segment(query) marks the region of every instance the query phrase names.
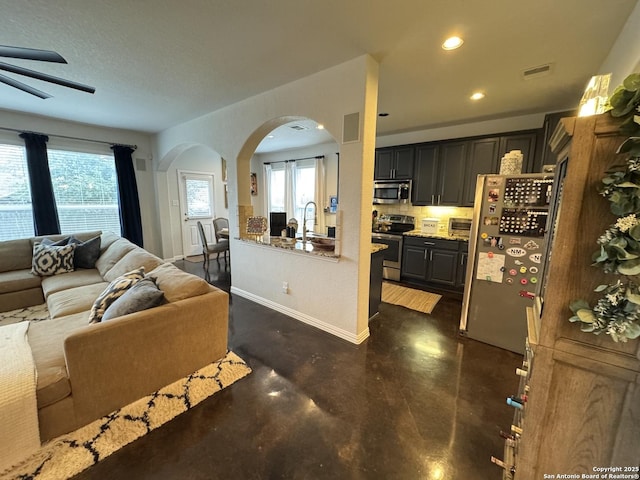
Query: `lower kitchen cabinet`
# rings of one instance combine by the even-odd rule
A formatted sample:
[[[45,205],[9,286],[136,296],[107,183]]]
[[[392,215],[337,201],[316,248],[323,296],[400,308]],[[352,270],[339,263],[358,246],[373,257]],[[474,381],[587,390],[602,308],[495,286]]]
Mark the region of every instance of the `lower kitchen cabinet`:
[[[427,237],[421,237],[405,236],[403,250],[401,278],[409,282],[435,286],[455,291],[458,282],[459,256],[459,242],[455,240],[440,239]]]
[[[469,245],[465,245],[464,248],[465,252],[458,252],[458,263],[457,272],[456,289],[464,290],[466,274],[467,267],[468,261],[468,254],[467,250]],[[466,242],[460,242],[463,243],[468,243]]]

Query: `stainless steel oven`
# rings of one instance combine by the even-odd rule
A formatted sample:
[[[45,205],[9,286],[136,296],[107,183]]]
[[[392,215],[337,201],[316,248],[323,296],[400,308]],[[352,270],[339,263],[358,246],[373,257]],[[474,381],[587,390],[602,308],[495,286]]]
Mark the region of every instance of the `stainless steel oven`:
[[[403,239],[403,234],[384,233],[372,232],[372,243],[384,244],[388,246],[388,248],[384,250],[383,263],[383,278],[398,281],[400,280],[400,273],[402,257]]]
[[[415,229],[415,220],[414,216],[402,215],[389,214],[378,217],[378,228],[385,231],[372,231],[372,243],[386,244],[388,248],[384,250],[383,265],[383,278],[396,281],[400,281],[400,277],[402,261],[403,239],[403,233]]]

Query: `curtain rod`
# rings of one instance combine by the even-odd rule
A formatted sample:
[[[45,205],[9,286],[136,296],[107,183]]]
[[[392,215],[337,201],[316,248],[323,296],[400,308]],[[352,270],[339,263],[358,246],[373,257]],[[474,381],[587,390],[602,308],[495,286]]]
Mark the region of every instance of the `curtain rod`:
[[[268,162],[264,162],[263,165],[267,165],[279,163],[284,163],[300,161],[304,160],[315,159],[323,159],[326,157],[323,155],[318,155],[320,156],[307,157],[303,158],[286,160],[280,161]]]
[[[105,144],[111,146],[118,145],[132,148],[135,150],[137,149],[137,145],[131,145],[112,142],[103,141],[69,136],[50,134],[39,132],[9,128],[4,127],[0,127],[0,130],[8,131],[18,133],[28,133],[32,134],[45,135],[50,137],[54,137],[66,139],[83,141],[87,142]]]

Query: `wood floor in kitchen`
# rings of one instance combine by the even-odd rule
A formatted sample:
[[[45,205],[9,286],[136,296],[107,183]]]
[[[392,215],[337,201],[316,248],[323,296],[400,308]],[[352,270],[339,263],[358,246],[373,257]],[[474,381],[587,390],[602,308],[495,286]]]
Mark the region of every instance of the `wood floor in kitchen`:
[[[380,313],[370,321],[371,337],[358,346],[240,297],[230,295],[229,347],[249,364],[253,373],[75,477],[79,479],[353,479],[500,480],[501,470],[489,461],[491,455],[502,458],[503,441],[499,430],[509,430],[513,412],[504,399],[518,390],[515,368],[521,365],[522,356],[458,336],[459,299],[442,297],[430,316],[383,302]],[[210,282],[229,292],[230,270],[212,260],[210,268]],[[176,262],[179,267],[204,277],[202,263]]]

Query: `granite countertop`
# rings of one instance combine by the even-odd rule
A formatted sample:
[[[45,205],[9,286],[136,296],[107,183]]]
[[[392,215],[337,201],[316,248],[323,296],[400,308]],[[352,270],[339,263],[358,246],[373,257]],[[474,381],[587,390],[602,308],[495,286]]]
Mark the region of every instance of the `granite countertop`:
[[[324,257],[337,259],[341,256],[335,253],[334,249],[326,250],[315,247],[309,242],[305,244],[299,239],[276,237],[270,237],[266,235],[253,238],[240,238],[240,240],[250,243],[287,250],[319,257]]]
[[[409,236],[428,238],[432,238],[449,240],[462,241],[468,242],[470,238],[459,236],[451,236],[447,234],[443,233],[428,234],[422,233],[421,229],[415,229],[404,233],[404,235]]]
[[[378,252],[386,249],[390,247],[389,246],[385,244],[382,244],[372,243],[371,248],[371,254],[374,254]]]

